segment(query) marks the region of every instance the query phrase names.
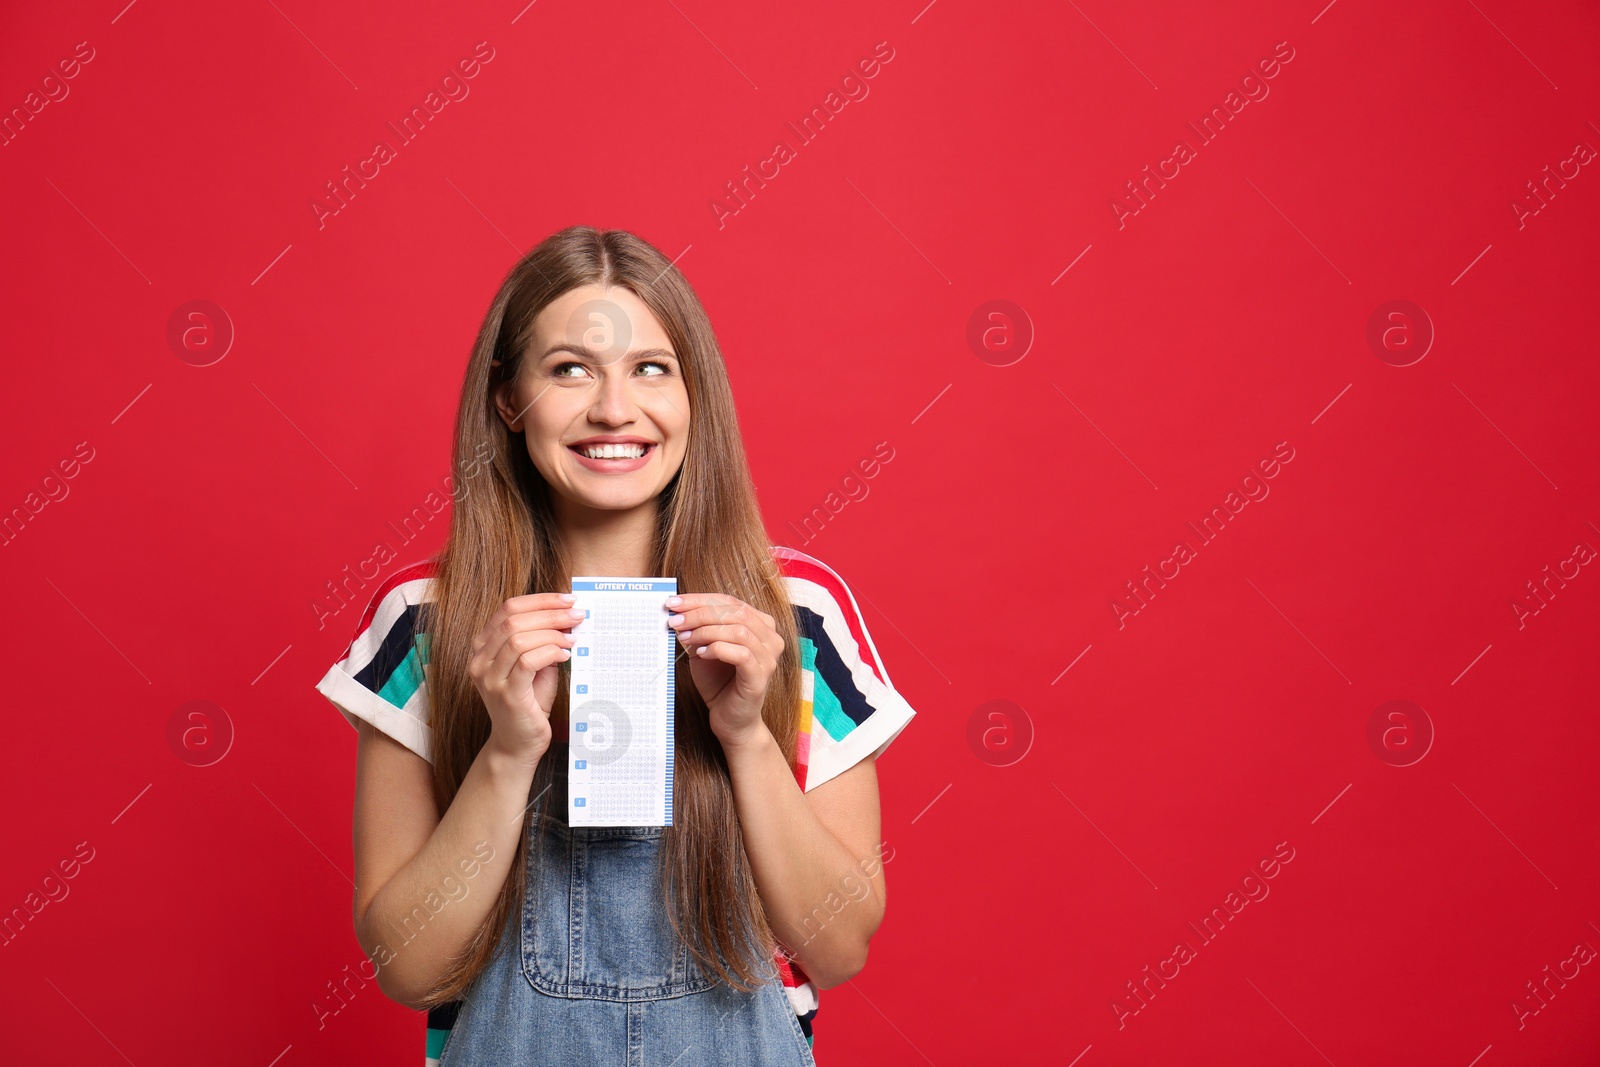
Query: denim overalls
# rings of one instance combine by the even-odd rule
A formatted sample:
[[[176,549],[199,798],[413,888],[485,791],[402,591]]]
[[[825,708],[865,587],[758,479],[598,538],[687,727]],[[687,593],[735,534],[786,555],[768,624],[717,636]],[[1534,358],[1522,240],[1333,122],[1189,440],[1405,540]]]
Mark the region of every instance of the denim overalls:
[[[490,963],[469,988],[440,1057],[440,1067],[697,1067],[702,1065],[816,1067],[811,1051],[772,962],[768,964],[769,981],[756,993],[745,994],[707,978],[674,935],[663,905],[657,858],[663,827],[571,827],[540,810],[527,815],[529,870],[520,924],[510,922]],[[533,850],[535,819],[545,822],[537,864]]]

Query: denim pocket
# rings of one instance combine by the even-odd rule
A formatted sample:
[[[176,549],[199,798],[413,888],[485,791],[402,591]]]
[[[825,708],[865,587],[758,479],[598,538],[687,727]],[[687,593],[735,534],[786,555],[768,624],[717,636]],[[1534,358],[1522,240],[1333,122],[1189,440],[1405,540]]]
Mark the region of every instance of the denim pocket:
[[[552,996],[625,1002],[658,1000],[703,991],[712,985],[674,934],[665,911],[658,861],[662,827],[569,827],[545,815],[545,822],[537,872],[531,871],[523,904],[521,950],[524,974],[535,989]]]

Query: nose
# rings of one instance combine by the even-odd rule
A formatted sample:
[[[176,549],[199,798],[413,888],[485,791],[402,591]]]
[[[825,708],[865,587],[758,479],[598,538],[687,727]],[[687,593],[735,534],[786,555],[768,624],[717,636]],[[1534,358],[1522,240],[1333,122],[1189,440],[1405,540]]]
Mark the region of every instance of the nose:
[[[631,394],[626,373],[626,366],[621,359],[601,368],[600,378],[589,414],[591,421],[601,424],[616,426],[635,421],[637,406]]]

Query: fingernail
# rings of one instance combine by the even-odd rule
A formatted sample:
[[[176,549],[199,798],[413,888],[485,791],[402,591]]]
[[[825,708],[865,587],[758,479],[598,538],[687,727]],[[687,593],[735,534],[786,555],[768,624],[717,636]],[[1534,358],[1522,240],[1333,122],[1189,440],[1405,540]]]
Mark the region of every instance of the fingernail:
[[[666,598],[665,603],[667,607],[676,607],[682,603],[682,597],[674,595]]]
[[[585,617],[585,613],[583,609],[571,608],[568,613],[571,618],[581,619]]]
[[[681,614],[668,615],[667,621],[669,625],[675,626],[680,624],[685,620],[685,615]]]
[[[575,595],[571,593],[563,593],[558,595],[560,599],[566,602],[571,603],[575,601]]]

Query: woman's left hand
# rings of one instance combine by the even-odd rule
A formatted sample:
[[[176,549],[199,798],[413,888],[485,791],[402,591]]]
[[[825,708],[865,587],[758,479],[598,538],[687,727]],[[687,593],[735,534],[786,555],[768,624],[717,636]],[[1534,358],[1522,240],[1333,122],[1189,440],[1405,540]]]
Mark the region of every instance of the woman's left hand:
[[[765,727],[762,712],[769,684],[784,650],[784,640],[776,630],[774,618],[731,595],[712,593],[680,594],[678,604],[669,607],[668,625],[679,634],[680,644],[689,656],[694,683],[709,707],[711,728],[726,748],[750,742]]]

